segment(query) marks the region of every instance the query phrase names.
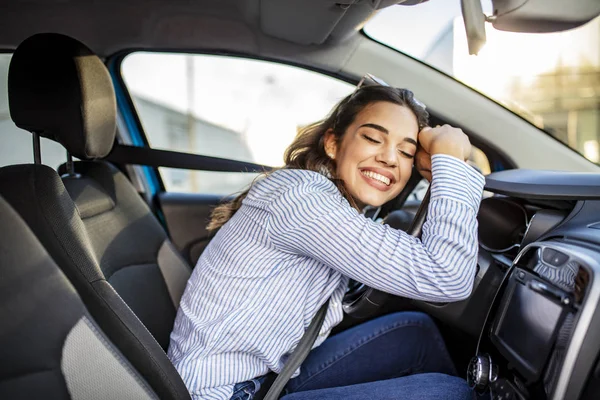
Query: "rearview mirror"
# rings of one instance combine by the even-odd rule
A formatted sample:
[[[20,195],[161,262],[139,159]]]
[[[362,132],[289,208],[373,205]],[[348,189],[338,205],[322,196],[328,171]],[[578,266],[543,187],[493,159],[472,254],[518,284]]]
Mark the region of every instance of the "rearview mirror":
[[[465,28],[466,30],[469,53],[471,55],[477,54],[486,43],[485,23],[486,17],[483,12],[481,2],[481,0],[461,0],[461,6]]]
[[[466,31],[469,50],[469,54],[477,54],[486,42],[485,27],[485,21],[491,22],[496,29],[500,30],[518,32],[536,33],[561,31],[575,28],[588,22],[600,15],[600,0],[579,0],[567,2],[563,0],[492,0],[493,16],[485,16],[482,11],[481,0],[461,0],[462,13]]]
[[[600,14],[600,0],[578,0],[574,1],[554,0],[492,0],[494,14],[490,19],[495,29],[507,31],[536,33],[561,31],[575,28],[588,22]]]

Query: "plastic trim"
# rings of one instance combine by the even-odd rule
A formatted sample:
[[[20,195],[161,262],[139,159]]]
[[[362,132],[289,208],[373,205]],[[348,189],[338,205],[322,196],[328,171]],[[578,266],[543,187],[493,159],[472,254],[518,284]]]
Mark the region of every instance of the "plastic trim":
[[[147,144],[142,136],[138,121],[135,120],[133,110],[125,88],[121,80],[119,69],[120,62],[109,62],[109,71],[112,79],[117,101],[117,107],[118,113],[122,118],[133,145],[139,147],[145,147]],[[150,192],[149,194],[151,198],[162,189],[162,185],[158,179],[154,170],[149,167],[141,167],[145,176]]]

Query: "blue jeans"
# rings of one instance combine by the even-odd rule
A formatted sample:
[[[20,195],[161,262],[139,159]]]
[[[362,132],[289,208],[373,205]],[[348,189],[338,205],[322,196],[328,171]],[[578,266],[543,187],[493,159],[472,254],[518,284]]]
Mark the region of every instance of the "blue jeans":
[[[234,391],[232,396],[229,400],[251,400],[259,389],[261,385],[265,379],[265,375],[251,380],[239,383],[234,386]]]
[[[301,374],[289,382],[285,390],[283,400],[342,399],[409,399],[413,400],[434,399],[445,400],[472,399],[472,393],[464,380],[455,376],[456,372],[440,334],[433,321],[426,314],[415,312],[402,312],[384,316],[364,323],[333,336],[311,352],[302,365]],[[251,395],[241,399],[252,399]]]

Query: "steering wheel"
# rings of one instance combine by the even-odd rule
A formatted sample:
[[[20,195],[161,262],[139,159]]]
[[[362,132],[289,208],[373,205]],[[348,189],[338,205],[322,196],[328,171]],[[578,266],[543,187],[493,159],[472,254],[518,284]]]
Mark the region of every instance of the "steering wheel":
[[[392,295],[369,287],[363,284],[358,283],[350,288],[343,298],[342,306],[345,313],[356,318],[365,318],[375,313],[385,302]],[[426,219],[430,197],[430,188],[428,188],[424,197],[407,232],[410,236],[420,237],[422,232],[423,225]]]

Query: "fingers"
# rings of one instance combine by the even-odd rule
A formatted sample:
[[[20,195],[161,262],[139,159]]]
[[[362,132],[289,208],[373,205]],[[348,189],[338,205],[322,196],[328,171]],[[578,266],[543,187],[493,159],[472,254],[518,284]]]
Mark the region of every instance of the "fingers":
[[[433,130],[436,128],[427,127],[425,127],[419,132],[418,136],[418,140],[420,147],[422,147],[425,151],[429,153],[429,150],[431,147],[432,142],[436,134],[437,133]]]
[[[415,166],[423,178],[428,179],[426,180],[431,181],[432,177],[431,166],[431,155],[424,150],[423,148],[419,147],[415,156]]]
[[[418,138],[419,143],[426,152],[432,155],[437,154],[447,154],[453,156],[462,160],[466,160],[469,156],[471,151],[471,146],[467,135],[461,129],[446,125],[441,126],[437,125],[435,128],[427,127],[423,128],[419,133]]]
[[[419,170],[420,175],[425,179],[430,182],[432,181],[432,174],[431,170]]]

